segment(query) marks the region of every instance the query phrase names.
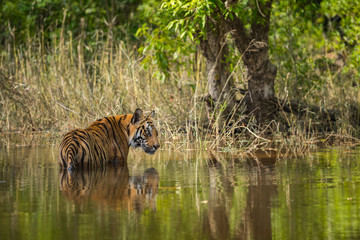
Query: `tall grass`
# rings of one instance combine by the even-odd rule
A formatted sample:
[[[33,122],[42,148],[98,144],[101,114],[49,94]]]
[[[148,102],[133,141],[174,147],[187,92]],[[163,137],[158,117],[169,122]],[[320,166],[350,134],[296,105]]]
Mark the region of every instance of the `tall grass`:
[[[190,128],[191,119],[200,118],[196,108],[196,94],[206,89],[206,82],[194,80],[194,61],[189,57],[189,65],[172,74],[172,79],[167,79],[163,83],[155,77],[157,69],[155,66],[144,69],[141,63],[142,58],[135,47],[126,45],[122,42],[116,42],[99,32],[93,39],[92,44],[85,44],[81,37],[74,39],[71,34],[66,34],[62,32],[58,38],[54,37],[49,44],[45,44],[44,38],[29,39],[27,43],[21,47],[17,47],[10,42],[5,50],[1,52],[0,60],[1,100],[0,131],[6,132],[17,131],[27,132],[32,131],[63,132],[76,128],[84,128],[97,119],[105,116],[132,113],[138,106],[145,111],[155,110],[160,132],[164,137],[164,143],[169,144],[178,139],[178,132],[186,132],[186,128]],[[196,84],[197,90],[195,94],[190,84]],[[204,73],[197,68],[197,77]]]
[[[188,149],[196,147],[218,149],[224,151],[245,150],[283,148],[295,147],[299,151],[312,148],[319,142],[323,142],[331,134],[354,140],[353,136],[356,131],[345,121],[341,122],[336,131],[324,136],[310,130],[313,118],[305,117],[299,123],[299,119],[290,114],[282,113],[289,129],[284,132],[280,123],[276,121],[260,131],[251,119],[244,125],[243,119],[249,116],[234,118],[231,127],[210,128],[207,124],[204,103],[198,100],[207,92],[206,73],[201,54],[187,56],[187,65],[179,67],[171,72],[171,78],[162,81],[155,77],[158,70],[155,64],[146,69],[141,64],[142,56],[138,54],[136,47],[112,39],[111,34],[107,35],[101,32],[94,35],[92,43],[86,44],[81,36],[74,39],[71,34],[61,30],[59,37],[53,37],[50,42],[44,40],[42,33],[37,39],[29,39],[27,43],[17,48],[10,40],[6,48],[1,52],[0,59],[0,131],[6,132],[19,131],[23,132],[44,131],[48,133],[60,134],[75,128],[84,128],[100,117],[130,113],[139,107],[145,111],[156,110],[158,126],[161,133],[163,146],[167,148]],[[352,93],[343,99],[338,96],[340,89],[332,85],[331,94],[325,100],[335,103],[335,98],[343,102],[337,105],[345,107],[349,99],[357,101],[360,94]],[[279,96],[286,100],[292,98],[283,93],[289,79],[279,79],[277,84],[284,87],[278,87]],[[233,75],[237,83],[243,83],[242,74],[243,68],[239,67]],[[314,93],[318,97],[322,90]],[[272,137],[267,134],[270,130]],[[344,113],[351,114],[348,110]]]

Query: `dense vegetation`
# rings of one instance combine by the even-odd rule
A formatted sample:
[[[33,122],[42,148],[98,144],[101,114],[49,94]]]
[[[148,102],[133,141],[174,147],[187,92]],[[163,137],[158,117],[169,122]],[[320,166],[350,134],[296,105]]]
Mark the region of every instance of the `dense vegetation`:
[[[84,127],[97,118],[102,116],[132,112],[137,106],[146,110],[157,109],[158,121],[167,143],[171,144],[179,140],[211,140],[211,145],[255,147],[281,145],[298,145],[302,148],[335,136],[346,139],[358,139],[360,131],[359,105],[360,101],[359,45],[360,19],[359,1],[309,1],[224,1],[220,0],[202,1],[146,0],[70,1],[58,0],[52,1],[4,0],[0,7],[0,85],[0,131],[22,130],[61,132],[77,127]],[[246,56],[260,53],[275,71],[270,80],[270,85],[274,90],[269,99],[254,100],[264,88],[253,89],[256,74]],[[240,28],[248,39],[237,37]],[[257,114],[265,103],[268,112]],[[256,39],[256,29],[261,29],[262,36]],[[219,74],[222,79],[217,86],[216,78]],[[215,43],[214,48],[208,48],[210,42]],[[251,100],[260,104],[245,104]],[[213,69],[219,69],[215,75]],[[210,51],[215,56],[209,57]]]

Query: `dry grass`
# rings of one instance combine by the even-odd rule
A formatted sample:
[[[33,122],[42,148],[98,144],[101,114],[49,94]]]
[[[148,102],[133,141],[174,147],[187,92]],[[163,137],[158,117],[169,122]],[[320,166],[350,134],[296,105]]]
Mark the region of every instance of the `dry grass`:
[[[96,119],[105,116],[130,113],[139,107],[146,111],[156,109],[158,126],[162,136],[163,147],[167,149],[192,149],[196,148],[215,149],[227,152],[261,149],[291,149],[297,152],[306,151],[337,136],[345,142],[358,143],[359,139],[353,137],[356,130],[345,121],[341,121],[336,132],[330,132],[325,135],[310,130],[313,123],[311,118],[304,118],[301,125],[295,116],[284,113],[283,119],[285,119],[289,128],[284,132],[280,123],[274,121],[264,129],[259,130],[251,119],[244,125],[243,120],[249,116],[233,117],[231,127],[220,126],[216,129],[207,127],[205,108],[198,100],[207,90],[205,72],[201,57],[189,56],[188,65],[171,72],[171,78],[163,82],[154,77],[158,69],[154,65],[145,70],[141,64],[141,58],[135,48],[127,46],[122,42],[113,42],[111,38],[95,37],[96,41],[89,45],[85,45],[82,39],[74,39],[69,35],[62,33],[60,38],[54,38],[48,47],[41,39],[29,40],[25,46],[19,48],[10,45],[0,54],[0,132],[10,132],[19,131],[27,137],[37,132],[45,132],[46,137],[60,134],[75,128],[84,128]],[[241,66],[233,76],[237,82],[242,82],[241,75],[242,70]],[[353,96],[347,95],[342,106],[346,106],[349,97],[356,100],[359,96],[352,92]],[[334,96],[327,96],[329,100],[334,99],[340,90],[333,86]],[[268,132],[272,133],[270,139]]]
[[[160,126],[168,131],[171,126],[177,128],[185,122],[188,117],[193,106],[191,88],[185,86],[187,82],[191,81],[186,72],[181,72],[176,75],[177,84],[170,80],[164,84],[153,78],[154,69],[143,69],[140,63],[141,59],[134,48],[127,49],[122,42],[115,44],[109,41],[98,42],[91,47],[85,45],[79,40],[72,40],[70,35],[68,40],[61,39],[55,40],[51,49],[46,49],[42,43],[31,41],[23,48],[11,48],[1,53],[0,64],[2,89],[0,97],[2,109],[0,119],[2,131],[27,130],[44,131],[66,131],[70,129],[84,127],[96,119],[103,116],[129,113],[140,106],[144,111],[156,110]]]

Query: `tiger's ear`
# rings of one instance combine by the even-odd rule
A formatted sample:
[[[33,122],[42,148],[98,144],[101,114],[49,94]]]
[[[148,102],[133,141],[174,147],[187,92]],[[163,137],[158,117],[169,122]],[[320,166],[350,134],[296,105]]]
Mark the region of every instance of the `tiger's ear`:
[[[154,118],[155,114],[155,110],[151,110],[153,111],[146,117],[149,117]]]
[[[141,109],[137,108],[133,115],[133,116],[131,120],[132,125],[133,124],[137,124],[139,121],[143,119],[143,113]]]

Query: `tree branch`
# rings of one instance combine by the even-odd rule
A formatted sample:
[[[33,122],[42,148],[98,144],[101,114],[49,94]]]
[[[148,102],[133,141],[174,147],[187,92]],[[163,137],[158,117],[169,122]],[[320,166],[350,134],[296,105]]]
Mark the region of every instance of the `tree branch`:
[[[241,53],[245,52],[248,45],[250,41],[249,35],[241,19],[239,18],[235,15],[233,15],[233,19],[227,18],[223,15],[223,12],[218,4],[215,3],[217,8],[216,11],[217,13],[227,26],[233,37],[237,48]],[[235,1],[231,3],[230,4],[228,0],[222,0],[222,2],[227,9],[230,5],[235,4]]]
[[[263,41],[268,42],[268,35],[270,24],[270,19],[272,4],[272,0],[266,1],[265,4],[261,4],[258,0],[256,0],[257,6],[257,10],[259,11],[254,11],[255,13],[255,20],[251,25],[251,33],[250,35],[251,39],[255,39],[257,41]]]

